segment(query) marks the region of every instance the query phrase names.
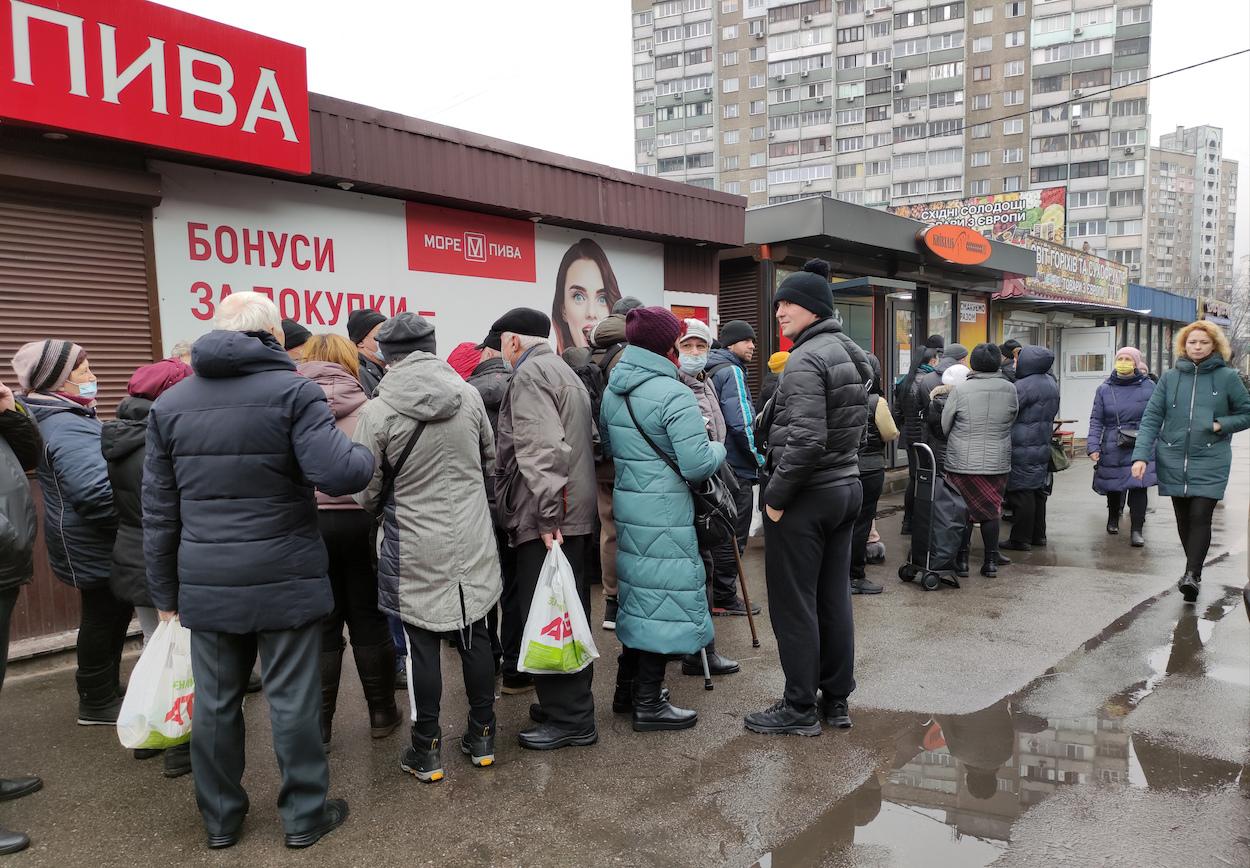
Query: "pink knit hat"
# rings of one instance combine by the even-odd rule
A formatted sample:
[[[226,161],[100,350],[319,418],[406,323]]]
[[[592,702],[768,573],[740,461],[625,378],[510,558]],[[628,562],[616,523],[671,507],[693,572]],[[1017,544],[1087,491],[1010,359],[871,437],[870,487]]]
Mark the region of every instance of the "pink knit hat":
[[[11,364],[23,389],[28,392],[54,391],[65,383],[74,369],[80,365],[87,354],[82,347],[72,342],[58,339],[46,339],[25,344],[14,355]]]
[[[1116,356],[1126,355],[1132,358],[1138,371],[1144,373],[1149,373],[1149,368],[1141,353],[1138,349],[1131,347],[1123,347],[1116,351]]]
[[[465,342],[456,346],[448,357],[447,362],[463,379],[467,380],[480,362],[481,352],[473,342]]]

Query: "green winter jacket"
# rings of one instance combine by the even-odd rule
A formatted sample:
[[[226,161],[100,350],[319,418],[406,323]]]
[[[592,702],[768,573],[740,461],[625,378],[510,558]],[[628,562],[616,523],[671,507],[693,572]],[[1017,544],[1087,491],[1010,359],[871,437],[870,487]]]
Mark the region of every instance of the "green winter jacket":
[[[685,479],[698,484],[711,476],[725,460],[725,446],[710,441],[694,393],[677,379],[677,369],[670,360],[636,346],[626,348],[612,371],[603,397],[600,430],[604,454],[612,457],[615,466],[614,511],[618,537],[617,571],[619,582],[616,635],[626,647],[663,654],[693,654],[714,638],[705,590],[705,573],[693,524],[693,500],[685,483],[649,446],[632,421],[623,396],[629,395],[634,414],[650,439],[676,463]]]
[[[1250,394],[1237,373],[1218,355],[1212,355],[1197,365],[1184,358],[1162,376],[1143,414],[1133,461],[1148,461],[1155,455],[1160,493],[1165,496],[1223,498],[1230,471],[1232,456],[1231,440],[1234,433],[1250,428]],[[1218,433],[1212,429],[1217,420],[1222,428]]]

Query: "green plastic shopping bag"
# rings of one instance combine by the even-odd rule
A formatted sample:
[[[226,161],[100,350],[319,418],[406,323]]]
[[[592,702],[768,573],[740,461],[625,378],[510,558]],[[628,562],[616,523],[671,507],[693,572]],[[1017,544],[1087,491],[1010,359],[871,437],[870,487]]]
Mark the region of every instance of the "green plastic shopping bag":
[[[571,565],[563,554],[559,542],[554,542],[542,567],[523,633],[518,670],[533,674],[569,674],[579,672],[599,657],[588,622],[582,607]]]
[[[190,655],[190,631],[175,618],[160,623],[144,649],[131,675],[117,722],[118,738],[124,747],[132,749],[166,749],[190,740],[194,699],[194,684]]]

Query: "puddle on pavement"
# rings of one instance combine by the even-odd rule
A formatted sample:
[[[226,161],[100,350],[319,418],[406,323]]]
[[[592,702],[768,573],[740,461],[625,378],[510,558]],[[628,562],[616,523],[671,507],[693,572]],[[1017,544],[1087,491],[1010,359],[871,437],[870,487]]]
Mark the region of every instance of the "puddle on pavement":
[[[1236,608],[1241,592],[1228,587],[1224,596],[1201,611],[1185,605],[1168,643],[1148,653],[1149,676],[1107,698],[1095,715],[1045,719],[1021,711],[1026,695],[1070,662],[1125,630],[1149,606],[1178,596],[1170,591],[1139,604],[1021,691],[979,711],[962,715],[920,715],[893,734],[893,755],[854,792],[838,802],[804,830],[758,860],[757,868],[789,868],[793,866],[923,865],[929,868],[988,866],[1006,850],[1014,823],[1032,806],[1068,787],[1102,786],[1195,791],[1239,783],[1250,799],[1250,767],[1188,754],[1167,743],[1127,729],[1126,716],[1170,675],[1218,678],[1244,684],[1248,676],[1207,667],[1202,652],[1218,621]],[[871,711],[859,715],[863,724],[871,727]]]

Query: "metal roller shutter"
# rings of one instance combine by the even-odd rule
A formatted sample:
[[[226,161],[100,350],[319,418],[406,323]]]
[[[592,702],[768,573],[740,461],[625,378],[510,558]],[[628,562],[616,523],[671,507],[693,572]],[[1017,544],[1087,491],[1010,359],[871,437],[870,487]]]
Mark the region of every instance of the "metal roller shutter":
[[[9,361],[19,346],[28,341],[52,336],[72,340],[87,349],[95,375],[99,378],[100,414],[109,418],[125,394],[126,383],[136,367],[153,361],[154,347],[147,260],[146,217],[142,210],[108,209],[0,196],[0,366],[6,382],[18,386]]]
[[[758,337],[764,335],[766,330],[760,320],[760,302],[758,290],[758,266],[749,260],[730,260],[721,263],[718,302],[718,316],[721,324],[734,320],[742,320],[752,325]],[[763,357],[767,346],[767,341],[759,340],[757,344],[757,354],[753,362],[747,366],[747,381],[753,396],[758,396],[760,387],[763,366],[767,359]]]

